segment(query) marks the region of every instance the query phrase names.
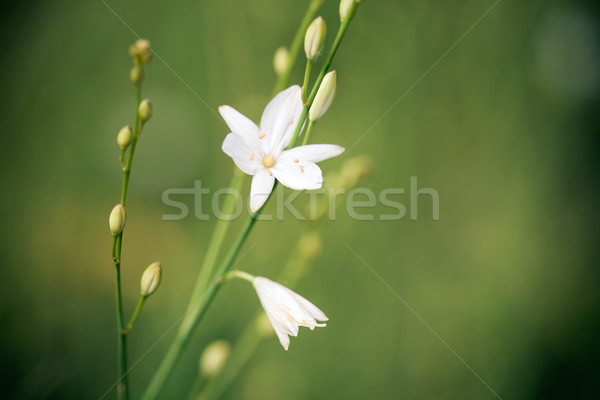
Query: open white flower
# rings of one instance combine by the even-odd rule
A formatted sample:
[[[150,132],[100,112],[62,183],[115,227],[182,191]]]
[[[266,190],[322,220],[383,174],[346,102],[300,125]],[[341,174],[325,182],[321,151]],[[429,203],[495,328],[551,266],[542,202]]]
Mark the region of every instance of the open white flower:
[[[223,142],[222,149],[244,173],[253,176],[250,197],[250,208],[253,213],[262,207],[273,189],[275,178],[284,185],[295,190],[309,190],[322,188],[322,172],[315,163],[343,154],[344,148],[336,145],[320,144],[301,146],[288,150],[284,150],[290,143],[302,111],[301,88],[296,85],[281,92],[273,98],[264,110],[260,124],[260,129],[249,119],[228,105],[219,106],[219,111],[231,130]]]
[[[310,302],[301,296],[289,289],[264,277],[257,277],[253,279],[253,283],[261,303],[284,349],[287,351],[290,343],[289,335],[297,336],[299,326],[309,327],[312,331],[315,327],[325,327],[326,324],[317,323],[317,321],[327,321],[328,319],[323,312]]]

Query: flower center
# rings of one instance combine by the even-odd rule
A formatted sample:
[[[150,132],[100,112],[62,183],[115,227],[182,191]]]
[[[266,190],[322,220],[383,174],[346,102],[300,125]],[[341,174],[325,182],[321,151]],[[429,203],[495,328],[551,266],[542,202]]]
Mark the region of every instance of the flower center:
[[[267,157],[263,158],[263,164],[266,168],[270,168],[274,166],[275,164],[275,159],[271,156],[265,156]]]

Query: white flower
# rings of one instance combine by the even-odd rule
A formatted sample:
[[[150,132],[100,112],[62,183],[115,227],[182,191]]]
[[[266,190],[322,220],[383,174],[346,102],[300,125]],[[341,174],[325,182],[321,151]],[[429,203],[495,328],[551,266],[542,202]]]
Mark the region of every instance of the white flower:
[[[301,88],[295,85],[279,93],[266,107],[261,118],[260,129],[250,120],[230,106],[220,106],[219,111],[231,130],[223,142],[222,150],[233,159],[238,168],[247,174],[253,176],[250,197],[250,208],[253,213],[261,208],[269,196],[273,188],[275,178],[284,185],[295,190],[309,190],[322,188],[322,174],[320,169],[315,163],[343,154],[344,148],[336,145],[320,144],[301,146],[285,151],[291,140],[302,111]]]
[[[317,321],[327,321],[328,319],[323,312],[310,302],[301,296],[289,289],[264,277],[255,277],[253,283],[261,303],[284,349],[288,350],[290,340],[288,335],[297,336],[299,326],[309,327],[312,331],[315,327],[325,327],[326,324],[317,323]]]

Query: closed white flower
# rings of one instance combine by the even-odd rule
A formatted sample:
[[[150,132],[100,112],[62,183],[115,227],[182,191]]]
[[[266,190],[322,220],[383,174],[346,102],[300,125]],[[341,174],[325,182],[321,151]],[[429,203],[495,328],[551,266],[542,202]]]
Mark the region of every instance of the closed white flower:
[[[250,208],[253,213],[261,208],[271,193],[276,178],[281,184],[295,190],[311,190],[321,188],[323,179],[321,170],[315,163],[343,154],[344,148],[328,144],[318,144],[295,147],[289,150],[285,150],[291,141],[302,111],[301,87],[295,85],[279,93],[266,107],[261,118],[260,129],[250,120],[230,106],[220,106],[219,111],[231,130],[223,142],[222,150],[233,159],[238,168],[247,174],[253,176],[250,197]]]
[[[316,321],[327,321],[328,319],[322,311],[306,299],[284,286],[263,277],[257,277],[253,279],[253,283],[261,303],[284,349],[287,351],[290,343],[289,335],[297,336],[298,332],[299,326],[305,326],[312,330],[316,327],[324,327],[327,325]]]

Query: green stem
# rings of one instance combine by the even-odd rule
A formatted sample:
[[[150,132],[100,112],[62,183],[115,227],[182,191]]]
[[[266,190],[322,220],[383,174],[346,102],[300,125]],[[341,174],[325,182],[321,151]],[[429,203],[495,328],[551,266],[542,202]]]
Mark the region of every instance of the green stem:
[[[126,335],[131,331],[137,319],[146,300],[147,296],[140,296],[140,298],[137,305],[135,310],[129,322],[125,328],[124,328],[122,334]]]
[[[120,380],[117,387],[118,399],[128,399],[128,389],[126,371],[127,373],[127,360],[126,341],[126,337],[122,332],[122,328],[124,323],[122,302],[120,268],[120,263],[118,260],[115,264],[116,280],[116,291],[117,317],[118,343],[117,343],[119,358],[119,366]],[[116,237],[115,241],[119,239]]]
[[[308,84],[313,63],[312,61],[307,59],[306,67],[302,89],[302,95],[301,97],[302,99],[304,105],[307,99],[306,97]]]
[[[116,281],[116,305],[118,340],[119,374],[119,383],[117,387],[117,392],[119,400],[126,400],[129,398],[127,351],[127,336],[124,332],[124,326],[123,307],[120,272],[121,266],[121,249],[123,237],[123,232],[113,239],[113,259],[115,263]],[[127,197],[128,187],[132,162],[138,138],[143,129],[143,125],[140,121],[138,110],[141,100],[141,88],[139,84],[136,87],[136,116],[132,142],[127,162],[123,170],[123,181],[121,195],[121,203],[125,208]]]
[[[313,127],[315,123],[315,121],[313,120],[309,120],[309,122],[305,136],[302,143],[303,146],[307,144],[309,140],[310,136],[312,132]]]
[[[280,74],[276,85],[273,94],[274,95],[278,93],[284,89],[288,82],[294,65],[301,48],[303,44],[305,33],[309,25],[312,21],[316,13],[322,4],[324,0],[312,0],[302,20],[299,28],[295,35],[291,46],[290,47],[288,64],[286,70]]]
[[[312,104],[323,79],[327,72],[346,32],[351,20],[355,13],[358,4],[355,0],[348,12],[347,17],[341,24],[328,55],[323,65],[315,83],[311,91],[310,95],[305,104],[299,121],[298,122],[294,135],[288,148],[289,149],[294,147],[296,143],[305,121],[309,110]]]
[[[255,276],[248,273],[244,271],[238,270],[233,270],[229,272],[222,278],[221,283],[222,284],[234,278],[236,278],[244,280],[248,282],[253,283]]]
[[[225,259],[213,276],[218,278],[212,280],[212,284],[205,284],[211,280],[198,279],[188,310],[174,340],[153,377],[142,398],[144,400],[154,400],[163,386],[166,380],[173,370],[190,338],[193,331],[211,302],[220,286],[220,279],[230,268],[262,209],[251,215],[241,231]],[[301,46],[305,31],[323,0],[312,0],[290,49],[290,58],[288,69],[281,74],[273,92],[278,93],[285,87]],[[316,94],[318,88],[331,63],[351,18],[347,18],[342,24],[329,54],[317,81],[311,92],[308,103],[304,108],[290,147],[294,145]],[[215,246],[221,247],[224,235],[215,239]],[[349,15],[352,15],[357,4],[354,2]],[[204,276],[210,276],[209,272],[200,273]],[[209,264],[211,271],[215,263]],[[227,227],[223,228],[226,233]]]
[[[228,272],[254,224],[261,210],[250,215],[227,255],[225,259],[216,271],[215,276],[218,278],[213,280],[206,290],[187,311],[176,336],[166,355],[155,374],[142,398],[144,400],[150,400],[155,399],[180,357],[183,350],[189,341],[191,334],[209,306],[222,283],[221,278]]]

